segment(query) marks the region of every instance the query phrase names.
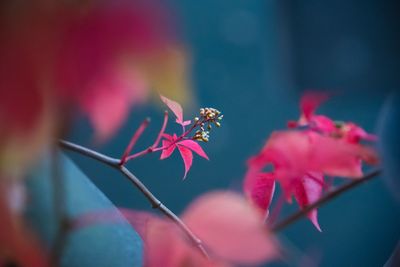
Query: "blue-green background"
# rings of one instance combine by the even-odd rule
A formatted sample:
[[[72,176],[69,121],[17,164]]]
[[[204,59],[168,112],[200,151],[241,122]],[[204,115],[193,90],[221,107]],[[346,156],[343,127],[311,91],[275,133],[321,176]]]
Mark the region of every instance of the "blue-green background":
[[[338,94],[319,110],[335,118],[357,122],[371,132],[376,132],[386,126],[384,133],[392,133],[390,139],[381,140],[396,153],[399,142],[395,133],[399,127],[397,117],[382,126],[383,108],[390,94],[400,89],[400,39],[399,4],[395,1],[366,1],[344,0],[328,1],[310,0],[304,1],[274,0],[174,0],[170,3],[176,11],[184,40],[190,49],[192,62],[192,78],[197,106],[185,110],[188,118],[192,117],[200,106],[211,106],[220,109],[225,115],[222,128],[211,132],[210,142],[203,146],[211,160],[206,161],[197,156],[186,180],[182,182],[183,164],[177,154],[164,161],[158,160],[159,155],[150,155],[129,163],[128,167],[168,206],[179,214],[194,197],[209,190],[226,189],[240,190],[246,159],[259,150],[272,130],[284,128],[287,120],[298,118],[298,101],[303,89],[331,89]],[[319,266],[382,266],[390,255],[400,236],[400,217],[399,204],[389,192],[383,179],[376,179],[333,201],[320,209],[319,218],[323,233],[318,233],[307,220],[302,220],[281,233],[283,243],[291,251],[286,262],[279,262],[270,266],[313,266],[310,259]],[[140,209],[151,209],[145,199],[129,182],[112,170],[93,161],[74,154],[69,154],[98,187],[117,205]],[[135,129],[143,118],[149,115],[152,119],[151,124],[137,149],[147,147],[157,134],[162,121],[162,107],[153,106],[135,109],[126,124],[111,141],[95,149],[113,156],[121,154]],[[77,122],[69,139],[75,142],[93,147],[90,128],[83,118]],[[398,160],[390,155],[392,167],[397,168]],[[284,216],[298,207],[294,206],[284,210]],[[392,101],[392,110],[399,107]],[[177,129],[170,125],[170,130]]]

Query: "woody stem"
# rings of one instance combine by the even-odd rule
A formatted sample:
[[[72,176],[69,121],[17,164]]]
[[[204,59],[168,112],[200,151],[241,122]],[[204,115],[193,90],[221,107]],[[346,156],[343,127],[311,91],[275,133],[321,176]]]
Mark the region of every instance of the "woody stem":
[[[320,198],[319,200],[313,203],[293,214],[282,220],[282,221],[271,227],[271,232],[278,232],[300,219],[306,216],[310,211],[323,205],[342,194],[374,178],[379,176],[382,172],[382,170],[379,169],[372,171],[360,178],[352,181],[341,186],[329,193]]]
[[[198,249],[206,258],[209,258],[208,254],[203,245],[201,241],[185,224],[180,218],[167,207],[143,184],[139,178],[138,178],[124,166],[120,164],[120,159],[110,157],[90,149],[64,140],[60,140],[59,143],[60,147],[63,149],[75,152],[98,161],[103,164],[107,165],[115,169],[128,179],[147,199],[153,208],[158,210],[178,225],[182,231],[186,234],[188,238]]]

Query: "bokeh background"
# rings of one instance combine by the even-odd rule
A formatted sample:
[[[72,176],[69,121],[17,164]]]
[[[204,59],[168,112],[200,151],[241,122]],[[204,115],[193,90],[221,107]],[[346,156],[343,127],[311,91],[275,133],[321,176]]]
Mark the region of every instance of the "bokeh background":
[[[210,141],[202,146],[211,158],[209,162],[197,156],[186,180],[182,182],[183,164],[177,154],[164,161],[158,160],[159,155],[150,155],[128,163],[129,168],[168,206],[179,214],[193,198],[204,192],[216,189],[240,190],[247,158],[258,151],[273,130],[285,128],[287,120],[299,117],[298,100],[304,90],[330,90],[336,93],[333,98],[321,108],[320,112],[335,118],[357,122],[371,132],[380,132],[388,103],[396,110],[396,102],[391,100],[400,88],[400,21],[398,17],[400,5],[397,1],[365,1],[347,0],[325,1],[311,0],[303,1],[273,0],[171,0],[170,4],[175,10],[179,27],[190,54],[192,83],[194,99],[193,104],[185,109],[187,117],[193,117],[200,107],[209,106],[220,109],[225,115],[222,128],[212,131]],[[270,266],[382,266],[388,259],[400,237],[400,214],[399,203],[390,193],[384,179],[376,179],[332,201],[320,209],[319,216],[323,232],[319,233],[308,220],[302,220],[279,233],[283,243],[288,249],[287,260],[267,265]],[[163,106],[150,105],[134,109],[129,119],[112,140],[101,146],[96,146],[91,139],[92,131],[85,119],[77,121],[68,139],[114,156],[121,154],[135,129],[145,117],[150,116],[153,121],[136,149],[147,147],[154,139],[162,122]],[[141,194],[127,181],[114,171],[95,162],[75,154],[68,154],[101,190],[118,206],[150,210],[149,205]],[[392,134],[399,128],[397,117],[384,124],[392,139],[380,140],[390,148],[398,147],[397,135]],[[294,205],[283,210],[281,218],[298,208]],[[392,167],[397,165],[396,158],[391,158]],[[171,122],[169,130],[175,129]]]

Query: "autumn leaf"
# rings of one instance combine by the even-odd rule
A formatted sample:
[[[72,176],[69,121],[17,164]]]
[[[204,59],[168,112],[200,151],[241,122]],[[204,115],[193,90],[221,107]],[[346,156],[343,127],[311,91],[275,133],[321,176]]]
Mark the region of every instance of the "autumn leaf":
[[[268,216],[269,211],[268,210],[272,200],[274,194],[275,188],[275,178],[276,178],[274,173],[264,173],[248,171],[245,178],[243,188],[244,192],[246,196],[250,201],[252,203],[264,213]]]
[[[294,188],[293,192],[294,196],[299,204],[300,208],[304,208],[316,201],[321,197],[324,183],[323,175],[319,173],[309,173],[302,177],[302,179],[296,180],[293,186]],[[308,217],[314,225],[320,232],[322,231],[318,222],[317,213],[317,209],[314,209],[308,213]]]
[[[183,160],[185,168],[185,171],[183,179],[185,179],[187,174],[191,167],[193,159],[193,152],[197,153],[200,156],[208,160],[210,160],[206,154],[199,144],[192,140],[188,139],[179,140],[176,134],[173,135],[163,134],[164,140],[162,141],[162,145],[163,149],[161,154],[160,159],[166,159],[175,151],[176,147],[179,151]]]
[[[190,120],[184,121],[183,116],[183,110],[180,104],[161,95],[160,94],[161,99],[175,115],[176,117],[176,122],[184,127],[190,124],[191,122]]]
[[[267,230],[263,220],[263,216],[239,194],[227,191],[218,191],[208,193],[200,197],[188,206],[182,217],[186,223],[198,236],[214,254],[217,258],[233,264],[238,264],[248,266],[256,265],[270,260],[277,257],[278,253],[277,244],[275,240]]]
[[[97,140],[103,141],[109,138],[122,124],[129,114],[131,107],[144,102],[153,84],[153,79],[161,80],[151,73],[150,62],[158,60],[160,66],[164,54],[173,47],[176,40],[171,35],[171,25],[167,12],[164,7],[154,1],[123,1],[116,5],[102,3],[91,6],[83,13],[68,15],[60,51],[56,59],[56,81],[63,97],[73,105],[77,105],[82,112],[87,115],[94,126]]]
[[[0,175],[20,172],[21,168],[16,166],[24,166],[34,159],[38,152],[51,141],[64,134],[75,115],[83,115],[88,118],[94,129],[94,136],[97,141],[106,141],[117,131],[128,116],[132,108],[146,101],[151,88],[164,84],[169,88],[162,88],[166,94],[175,95],[167,90],[176,90],[175,85],[179,87],[177,93],[184,95],[183,89],[186,89],[185,64],[186,59],[184,51],[173,28],[172,19],[166,7],[157,1],[133,1],[123,0],[116,3],[109,1],[92,1],[81,3],[69,3],[49,1],[34,1],[28,5],[20,4],[16,5],[11,1],[3,1],[0,22],[2,30],[0,34],[0,59],[2,63],[0,70],[0,123],[9,126],[0,132]]]
[[[302,98],[300,103],[302,114],[297,122],[290,121],[288,127],[295,130],[278,131],[273,132],[260,152],[256,155],[250,158],[244,184],[244,192],[249,200],[261,209],[267,212],[274,192],[273,187],[274,181],[278,181],[282,188],[285,199],[290,203],[293,195],[302,209],[319,199],[323,192],[324,186],[324,176],[351,178],[359,178],[363,176],[362,167],[363,163],[373,165],[378,163],[379,159],[377,154],[371,147],[361,144],[360,140],[374,141],[376,137],[368,133],[357,125],[351,122],[336,122],[323,115],[317,115],[315,111],[321,103],[327,100],[328,96],[323,93],[308,93]],[[321,230],[317,218],[317,211],[315,208],[307,215],[318,230]],[[264,172],[263,169],[267,166],[273,166],[274,172]]]
[[[122,209],[122,213],[140,234],[145,243],[145,267],[156,267],[160,266],[171,267],[182,266],[213,267],[243,266],[252,266],[275,259],[279,255],[277,242],[268,231],[259,212],[239,194],[227,191],[217,191],[204,194],[189,205],[183,214],[182,219],[187,225],[202,241],[210,255],[210,259],[206,259],[199,251],[186,237],[181,229],[167,219],[163,219],[148,213]]]

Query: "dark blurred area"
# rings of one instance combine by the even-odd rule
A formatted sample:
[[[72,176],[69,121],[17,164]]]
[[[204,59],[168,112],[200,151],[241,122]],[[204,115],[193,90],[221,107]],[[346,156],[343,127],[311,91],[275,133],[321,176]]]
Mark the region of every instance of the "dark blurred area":
[[[193,85],[195,89],[196,105],[186,109],[184,114],[190,119],[199,107],[208,106],[219,108],[225,115],[222,127],[211,134],[210,142],[202,146],[210,158],[210,162],[195,156],[193,166],[186,180],[182,182],[183,165],[177,154],[161,162],[158,155],[150,155],[128,163],[129,168],[173,210],[179,213],[194,198],[204,192],[214,189],[228,188],[240,191],[247,158],[258,151],[272,131],[285,128],[287,120],[299,118],[298,101],[304,90],[330,90],[334,96],[318,111],[336,119],[356,122],[370,132],[378,132],[380,115],[389,96],[400,89],[400,22],[399,17],[400,5],[399,1],[283,1],[205,0],[201,1],[171,0],[176,8],[187,45],[191,51]],[[383,266],[390,256],[400,237],[400,215],[399,204],[389,192],[383,180],[379,178],[343,195],[320,209],[319,218],[323,233],[318,233],[306,219],[302,220],[281,233],[282,244],[288,248],[288,256],[286,260],[267,266]],[[149,205],[139,192],[115,172],[89,159],[69,154],[83,170],[116,205],[150,210]],[[150,116],[152,121],[137,149],[147,147],[154,139],[162,122],[162,108],[152,107],[134,109],[126,124],[112,140],[99,148],[102,152],[119,157],[135,129],[145,117]],[[93,147],[90,137],[92,133],[86,120],[80,120],[75,126],[70,140]],[[294,204],[284,210],[282,217],[298,209]],[[400,125],[395,121],[385,127],[398,131]],[[391,139],[387,146],[398,145],[399,141],[397,137]]]

